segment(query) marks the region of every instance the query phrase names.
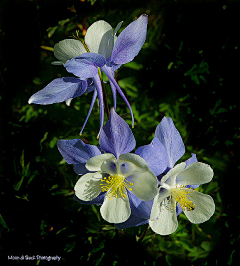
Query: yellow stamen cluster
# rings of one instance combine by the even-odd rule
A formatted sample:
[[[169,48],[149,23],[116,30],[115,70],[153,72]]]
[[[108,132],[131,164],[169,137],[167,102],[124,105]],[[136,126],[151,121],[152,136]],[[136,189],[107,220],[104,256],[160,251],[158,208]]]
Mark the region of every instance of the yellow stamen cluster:
[[[103,192],[107,191],[107,197],[110,199],[114,198],[113,197],[117,198],[119,196],[126,198],[126,188],[129,188],[127,189],[132,190],[132,188],[128,187],[133,185],[134,184],[126,180],[124,176],[117,174],[113,174],[103,178],[101,180],[103,183],[100,184]]]
[[[171,200],[172,196],[174,200],[174,205],[173,207],[175,208],[177,203],[179,203],[179,204],[182,208],[184,210],[187,208],[188,211],[190,211],[194,210],[195,206],[191,200],[188,198],[192,196],[187,194],[195,192],[191,189],[193,188],[185,188],[187,187],[182,185],[179,187],[173,188],[171,189],[171,193],[169,201],[170,201],[170,205],[169,210],[171,207]]]

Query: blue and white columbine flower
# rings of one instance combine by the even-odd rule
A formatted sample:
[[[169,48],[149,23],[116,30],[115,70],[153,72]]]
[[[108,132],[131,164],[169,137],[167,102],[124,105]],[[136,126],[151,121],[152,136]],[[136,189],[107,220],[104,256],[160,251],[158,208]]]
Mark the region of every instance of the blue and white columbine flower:
[[[185,162],[179,164],[174,167],[175,163],[182,157],[185,152],[185,147],[181,137],[171,118],[165,117],[157,127],[155,133],[155,137],[162,143],[165,148],[167,159],[167,167],[165,170],[165,175],[158,177],[160,186],[159,188],[159,192],[154,199],[150,217],[149,224],[153,231],[162,235],[167,235],[172,233],[178,228],[177,216],[183,211],[189,220],[193,223],[201,223],[207,221],[213,214],[215,210],[215,205],[211,196],[203,194],[195,190],[199,185],[207,183],[211,181],[213,177],[213,169],[208,165],[197,161],[195,153]]]
[[[78,97],[87,92],[94,91],[93,97],[89,112],[82,129],[83,130],[92,110],[92,109],[97,96],[99,100],[100,116],[100,131],[103,126],[104,118],[104,108],[102,87],[99,75],[102,70],[109,79],[113,94],[114,104],[116,110],[116,89],[125,101],[130,111],[132,118],[132,126],[134,122],[132,110],[130,104],[114,78],[114,71],[122,65],[132,61],[135,56],[139,53],[144,43],[146,38],[148,18],[147,15],[141,15],[138,19],[130,24],[116,38],[116,32],[122,24],[119,23],[114,33],[111,26],[106,21],[99,21],[93,24],[88,30],[86,34],[84,44],[80,41],[67,39],[57,44],[54,48],[54,55],[60,60],[60,64],[64,63],[64,66],[68,72],[74,74],[76,78],[72,77],[68,78],[59,78],[54,80],[43,89],[30,97],[28,103],[45,104],[50,104],[65,101],[69,104],[72,98]]]
[[[184,162],[177,165],[166,174],[161,180],[161,185],[159,189],[159,192],[154,199],[149,224],[153,231],[161,235],[167,235],[173,233],[178,228],[177,214],[176,209],[177,205],[182,208],[184,213],[190,222],[197,224],[207,221],[213,214],[215,210],[215,205],[211,196],[199,192],[188,186],[189,184],[198,185],[204,184],[210,182],[213,177],[213,170],[209,165],[199,162],[192,163],[187,168]]]
[[[107,221],[113,223],[121,223],[126,221],[131,215],[131,208],[134,204],[133,196],[142,201],[150,201],[156,196],[158,189],[158,182],[155,174],[149,167],[145,160],[138,155],[130,153],[135,147],[136,143],[131,130],[125,121],[115,113],[112,107],[110,114],[110,118],[103,128],[99,141],[100,148],[92,145],[88,145],[79,140],[59,140],[57,144],[60,152],[67,162],[73,164],[76,172],[84,175],[79,179],[74,188],[76,196],[81,202],[102,204],[100,211],[103,218]]]

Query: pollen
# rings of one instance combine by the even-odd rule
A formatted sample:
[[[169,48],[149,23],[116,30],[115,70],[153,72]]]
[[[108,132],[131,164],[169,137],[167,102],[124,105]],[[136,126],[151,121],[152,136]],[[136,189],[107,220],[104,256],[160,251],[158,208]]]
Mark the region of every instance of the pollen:
[[[175,208],[177,203],[181,206],[183,210],[191,211],[194,210],[195,206],[191,200],[188,198],[192,196],[188,194],[195,192],[191,189],[193,188],[186,188],[186,186],[181,185],[180,187],[172,188],[171,191],[171,195],[169,200],[171,203],[171,198],[175,199],[174,200],[174,208]],[[171,209],[171,206],[170,207]]]
[[[107,191],[108,192],[107,195],[108,199],[112,199],[114,197],[116,198],[120,196],[124,198],[126,198],[126,188],[128,188],[131,192],[132,188],[130,187],[128,187],[133,185],[134,184],[126,180],[124,176],[117,174],[113,174],[103,178],[101,180],[102,183],[100,184],[103,192]]]

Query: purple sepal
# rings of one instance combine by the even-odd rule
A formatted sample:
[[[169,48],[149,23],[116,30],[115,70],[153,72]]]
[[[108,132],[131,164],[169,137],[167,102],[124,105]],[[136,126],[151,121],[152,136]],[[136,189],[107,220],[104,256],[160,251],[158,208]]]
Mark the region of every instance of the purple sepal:
[[[85,168],[86,163],[80,163],[78,164],[74,164],[73,168],[76,174],[77,173],[79,175],[83,175],[87,173],[89,173],[89,172],[86,167]]]
[[[155,133],[155,138],[156,136],[165,148],[167,154],[168,164],[167,164],[170,169],[174,167],[175,163],[184,155],[185,151],[185,147],[182,139],[171,118],[169,117],[164,117],[157,127]]]
[[[67,61],[64,65],[64,66],[68,72],[73,74],[78,77],[82,79],[92,78],[98,74],[98,67],[103,67],[106,63],[106,58],[101,55],[93,53],[86,53]]]
[[[154,138],[152,142],[148,145],[145,145],[138,148],[135,153],[136,154],[142,157],[147,163],[149,167],[155,174],[157,176],[164,172],[167,166],[167,155],[164,147],[157,138]]]
[[[189,166],[189,165],[193,163],[198,162],[196,155],[197,154],[192,153],[190,158],[189,159],[185,161],[186,165],[186,167],[185,168]]]
[[[86,163],[89,159],[93,157],[101,154],[101,153],[98,147],[93,145],[85,144],[82,140],[78,139],[72,139],[70,140],[58,140],[57,142],[57,146],[59,151],[68,164],[73,164]]]
[[[132,213],[131,214],[130,216],[125,222],[116,224],[114,225],[119,229],[124,229],[136,226],[138,226],[148,223],[148,219],[143,218],[139,216],[137,216]]]
[[[96,198],[91,201],[84,201],[79,199],[76,195],[75,193],[74,195],[74,199],[75,199],[79,202],[83,204],[93,204],[102,205],[106,194],[106,192],[101,192]]]
[[[117,39],[112,52],[111,59],[110,61],[115,64],[120,65],[127,63],[133,60],[134,57],[138,54],[142,47],[146,39],[147,30],[148,16],[144,14],[145,15],[142,15],[136,20],[128,25],[120,34]]]
[[[118,157],[122,154],[131,152],[135,147],[136,146],[136,142],[132,132],[130,128],[126,122],[115,112],[114,108],[112,108],[110,112],[110,118],[106,123],[103,128],[101,132],[99,142],[101,149],[107,153],[112,153],[118,160]]]
[[[28,102],[30,104],[32,103],[45,105],[62,102],[66,100],[80,96],[84,93],[86,92],[88,86],[86,80],[80,80],[79,78],[69,77],[62,77],[64,78],[59,78],[55,79],[50,83],[43,89],[37,92],[31,96]]]

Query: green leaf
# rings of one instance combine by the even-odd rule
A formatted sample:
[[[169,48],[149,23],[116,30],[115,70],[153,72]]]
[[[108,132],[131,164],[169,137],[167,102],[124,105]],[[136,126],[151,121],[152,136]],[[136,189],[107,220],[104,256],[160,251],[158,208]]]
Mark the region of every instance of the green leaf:
[[[204,191],[204,193],[209,194],[209,192],[211,192],[218,188],[218,183],[216,182],[213,182],[209,183],[209,184]]]
[[[169,266],[172,266],[172,264],[170,260],[170,256],[168,255],[165,256],[166,261]]]
[[[92,249],[92,253],[95,253],[104,248],[104,239],[99,245],[98,247]]]
[[[138,90],[136,86],[135,85],[135,79],[131,78],[133,77],[127,77],[129,78],[125,78],[118,81],[120,87],[124,89],[127,95],[131,97],[136,98],[138,97]]]
[[[223,108],[218,108],[220,109],[216,112],[218,113],[222,113],[227,112],[227,109]]]
[[[37,170],[35,170],[29,177],[27,183],[27,185],[29,185],[33,179],[37,174],[39,174]]]
[[[228,265],[231,265],[233,261],[233,255],[235,252],[235,250],[233,250],[230,256],[228,263]]]
[[[43,137],[40,141],[40,150],[42,150],[42,143],[47,139],[48,133],[49,132],[46,132]]]
[[[18,181],[16,185],[13,186],[16,191],[18,191],[20,188],[24,179],[24,176],[22,176],[20,180],[21,181]]]
[[[29,170],[30,162],[26,165],[28,166],[23,167],[22,174],[22,175],[26,177],[29,176]]]
[[[191,69],[186,72],[185,72],[184,76],[190,75],[194,75],[193,74],[195,70],[196,68],[197,70],[197,66],[195,63],[194,65]]]
[[[201,244],[201,246],[204,250],[209,251],[211,250],[211,243],[208,241],[203,241]]]
[[[97,1],[95,0],[88,0],[88,2],[91,2],[91,5],[95,5],[93,4]]]
[[[192,74],[194,75],[191,75],[191,79],[198,85],[200,85],[200,82],[198,76],[196,74]]]
[[[4,228],[9,229],[6,223],[1,214],[0,215],[0,222]]]
[[[54,26],[56,27],[50,27],[47,29],[48,33],[48,38],[51,38],[52,36],[58,28],[58,26]]]
[[[104,251],[101,256],[97,261],[96,259],[96,263],[95,266],[98,266],[99,264],[102,260],[105,255]]]
[[[48,132],[46,132],[43,137],[40,141],[40,143],[44,142],[47,138],[48,134]]]
[[[56,184],[52,186],[49,190],[53,190],[57,188],[58,188],[58,184]]]
[[[222,101],[222,99],[221,99],[217,101],[213,109],[210,109],[210,114],[213,115],[216,111],[217,107],[221,105]]]
[[[56,234],[58,234],[67,229],[69,227],[65,227],[56,232]]]
[[[44,220],[42,220],[40,228],[41,230],[45,230],[43,229],[47,227],[47,225]]]
[[[58,139],[59,138],[55,137],[50,141],[50,148],[54,148]]]
[[[64,250],[67,252],[70,252],[74,249],[76,242],[72,242],[68,244],[67,243],[65,248]]]
[[[128,63],[123,66],[129,68],[136,70],[139,70],[143,68],[143,65],[134,61],[132,61]]]
[[[101,217],[95,205],[92,204],[91,207],[92,205],[92,209],[95,214],[96,215],[99,222],[101,221]]]
[[[71,20],[68,18],[67,19],[59,21],[58,23],[61,27],[65,25],[63,24],[65,24]]]
[[[23,149],[22,154],[20,158],[20,164],[22,167],[23,169],[24,167],[24,151]]]

